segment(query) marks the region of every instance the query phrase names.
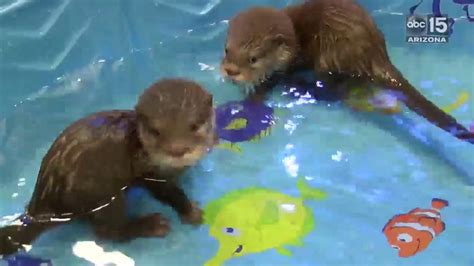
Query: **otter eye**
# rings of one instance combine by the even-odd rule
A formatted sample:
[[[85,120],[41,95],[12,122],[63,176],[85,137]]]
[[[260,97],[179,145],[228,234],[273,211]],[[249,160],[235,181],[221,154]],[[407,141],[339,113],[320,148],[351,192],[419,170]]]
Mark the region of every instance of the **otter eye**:
[[[198,130],[199,126],[196,124],[192,124],[190,127],[191,131],[193,131],[194,132]]]
[[[413,239],[412,236],[406,233],[401,233],[403,234],[399,234],[397,238],[400,241],[405,243],[409,243],[412,242]]]
[[[160,136],[160,131],[156,129],[152,129],[150,130],[152,134],[153,135],[156,137]]]
[[[249,62],[253,64],[257,62],[257,58],[255,57],[250,57],[249,60]]]

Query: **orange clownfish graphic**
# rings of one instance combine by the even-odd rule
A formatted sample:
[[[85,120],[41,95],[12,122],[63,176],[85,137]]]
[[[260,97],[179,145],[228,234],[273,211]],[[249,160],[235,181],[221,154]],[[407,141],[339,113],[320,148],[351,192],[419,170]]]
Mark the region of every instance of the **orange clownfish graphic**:
[[[382,230],[391,246],[399,251],[399,257],[410,257],[426,249],[433,239],[445,230],[445,224],[441,219],[440,210],[449,205],[448,201],[436,198],[433,198],[431,205],[431,209],[424,209],[416,208],[405,214],[396,215],[391,219],[387,223]]]

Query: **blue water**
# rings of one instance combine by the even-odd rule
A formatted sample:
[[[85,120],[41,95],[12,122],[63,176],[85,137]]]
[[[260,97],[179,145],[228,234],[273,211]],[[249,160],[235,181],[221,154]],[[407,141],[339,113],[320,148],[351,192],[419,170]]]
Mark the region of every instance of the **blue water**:
[[[317,202],[309,201],[305,204],[313,211],[317,227],[306,236],[302,247],[289,247],[293,255],[288,257],[271,250],[230,260],[225,265],[474,265],[474,172],[474,147],[457,140],[408,111],[392,117],[366,113],[355,113],[342,105],[325,103],[299,104],[276,90],[268,104],[278,106],[277,121],[270,135],[257,142],[241,143],[242,155],[218,148],[189,173],[185,188],[190,196],[203,206],[233,190],[255,186],[268,188],[298,198],[295,175],[307,177],[310,186],[327,191],[328,199]],[[102,1],[80,0],[0,0],[0,223],[20,214],[31,196],[42,157],[58,133],[71,122],[93,111],[116,108],[132,108],[141,91],[160,77],[180,76],[195,80],[212,92],[218,104],[242,98],[235,86],[221,82],[218,69],[225,37],[226,20],[239,11],[252,5],[271,5],[282,8],[291,1],[263,0],[254,1],[186,0],[175,1],[159,0],[116,0]],[[362,4],[370,11],[385,34],[392,61],[423,94],[440,106],[451,104],[463,90],[472,95],[466,103],[451,114],[467,127],[474,119],[474,37],[474,23],[468,22],[461,6],[447,0],[442,1],[442,12],[457,19],[449,44],[405,44],[404,14],[418,1],[392,1],[360,0]],[[135,265],[201,265],[216,253],[219,243],[208,234],[209,226],[204,225],[198,228],[180,224],[174,212],[158,203],[143,193],[135,193],[131,199],[131,212],[140,213],[160,210],[173,219],[173,230],[165,239],[141,239],[125,244],[97,242],[106,251],[119,251],[135,261]],[[449,200],[450,205],[441,212],[447,229],[431,243],[428,249],[409,259],[401,259],[388,244],[381,229],[391,217],[417,207],[429,209],[433,196]],[[72,246],[79,241],[95,241],[89,226],[74,223],[47,233],[35,242],[29,255],[51,260],[54,265],[92,265],[88,261],[73,254]],[[416,12],[425,13],[431,11],[431,1],[425,1]]]

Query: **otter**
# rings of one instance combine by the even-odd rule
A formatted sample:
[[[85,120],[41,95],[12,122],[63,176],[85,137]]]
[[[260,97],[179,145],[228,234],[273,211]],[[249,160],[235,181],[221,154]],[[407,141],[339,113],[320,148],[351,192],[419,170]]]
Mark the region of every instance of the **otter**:
[[[13,224],[0,229],[0,255],[9,255],[21,250],[23,246],[31,243],[46,230],[75,219],[85,220],[92,225],[97,238],[115,241],[126,241],[142,237],[164,237],[170,230],[169,220],[158,213],[136,218],[127,217],[126,209],[125,190],[132,186],[141,186],[150,192],[153,197],[171,206],[179,215],[183,223],[197,225],[202,222],[202,212],[196,203],[190,200],[178,184],[178,177],[188,168],[194,165],[209,152],[217,142],[212,95],[195,82],[178,78],[169,78],[158,81],[145,90],[139,98],[134,110],[120,110],[102,111],[91,114],[70,124],[56,139],[42,160],[34,191],[24,214]]]
[[[260,101],[264,99],[266,94],[275,84],[277,79],[299,70],[313,70],[327,87],[332,87],[336,94],[344,96],[341,91],[348,90],[350,84],[356,84],[360,87],[379,86],[391,92],[409,108],[438,127],[460,139],[474,144],[474,134],[458,123],[455,118],[444,112],[420,93],[406,80],[398,69],[392,64],[387,51],[384,36],[366,10],[353,0],[308,0],[300,4],[291,5],[282,9],[260,6],[252,7],[239,13],[230,20],[224,53],[220,68],[224,78],[244,87],[248,97]]]

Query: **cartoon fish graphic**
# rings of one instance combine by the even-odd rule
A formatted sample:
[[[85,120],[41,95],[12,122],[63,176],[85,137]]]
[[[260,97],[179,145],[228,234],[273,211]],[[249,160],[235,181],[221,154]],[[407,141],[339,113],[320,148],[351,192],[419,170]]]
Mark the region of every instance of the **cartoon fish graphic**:
[[[347,105],[356,111],[360,111],[371,112],[375,111],[386,114],[392,114],[399,113],[401,110],[400,103],[395,95],[390,91],[372,87],[363,89],[358,87],[353,87],[343,101]]]
[[[449,205],[448,201],[442,199],[432,198],[431,209],[424,209],[416,208],[405,214],[396,215],[391,219],[387,223],[382,230],[391,246],[399,251],[399,257],[410,257],[426,249],[433,239],[445,230],[445,224],[441,219],[440,210]]]
[[[52,262],[51,260],[47,260],[22,254],[18,254],[18,255],[8,257],[4,260],[6,261],[8,266],[53,266]],[[0,263],[0,265],[4,265],[2,264]]]
[[[470,14],[468,5],[465,5],[462,9],[465,11],[466,15],[467,18],[469,22],[474,22],[474,16],[470,16],[472,15]],[[474,1],[469,1],[471,2],[468,4],[474,4],[473,2],[474,2]]]
[[[401,111],[401,107],[400,103],[395,95],[389,91],[385,91],[381,90],[376,92],[375,93],[372,98],[369,98],[368,102],[378,111],[387,114],[391,114],[400,113]]]
[[[464,5],[462,9],[466,14],[466,18],[467,18],[469,22],[474,22],[474,17],[472,16],[471,15],[469,11],[469,5],[474,4],[474,0],[453,0],[453,2],[460,5]],[[439,0],[437,0],[438,4],[439,6]]]
[[[228,130],[238,130],[246,128],[248,123],[247,124],[247,119],[243,118],[238,118],[234,119],[223,129]]]
[[[455,102],[442,108],[442,110],[446,112],[446,113],[450,113],[457,109],[461,106],[465,104],[469,98],[469,93],[465,91],[461,92]]]
[[[205,266],[214,266],[221,265],[227,260],[249,254],[261,252],[274,248],[282,255],[291,255],[290,251],[285,249],[284,245],[302,246],[302,238],[314,229],[314,218],[311,210],[303,204],[306,199],[321,200],[327,196],[324,192],[309,187],[302,176],[297,183],[301,198],[295,198],[279,192],[261,188],[251,188],[234,191],[207,205],[204,210],[205,223],[210,226],[209,234],[219,241],[219,247],[215,256],[205,263]]]
[[[241,154],[243,152],[241,147],[238,144],[230,142],[221,142],[215,147],[228,150],[235,153]]]
[[[261,103],[257,103],[247,100],[242,101],[234,101],[219,105],[215,108],[216,114],[216,123],[217,133],[220,139],[227,141],[225,142],[221,142],[217,147],[226,149],[238,153],[242,153],[242,148],[236,143],[247,141],[255,142],[270,134],[272,126],[274,125],[274,112],[273,108]]]
[[[387,114],[395,114],[401,112],[401,107],[396,95],[395,95],[390,91],[377,88],[362,89],[358,87],[353,87],[350,91],[348,95],[344,100],[347,105],[357,111],[361,111],[370,112],[376,111]],[[467,102],[470,96],[468,92],[462,91],[454,102],[442,108],[446,113],[450,113],[459,108]]]

